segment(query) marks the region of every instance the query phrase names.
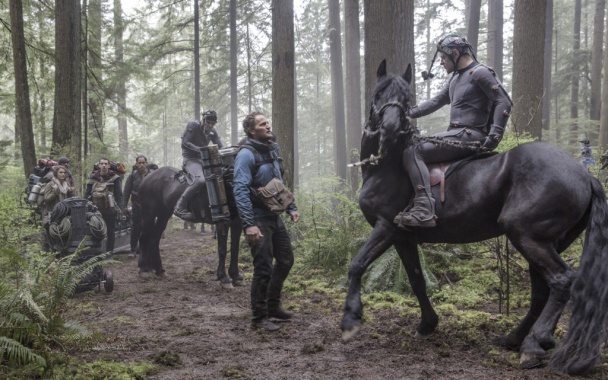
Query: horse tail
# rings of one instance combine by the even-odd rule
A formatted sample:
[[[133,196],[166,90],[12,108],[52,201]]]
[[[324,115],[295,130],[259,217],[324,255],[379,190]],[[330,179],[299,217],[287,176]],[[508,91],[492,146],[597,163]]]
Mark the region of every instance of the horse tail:
[[[606,195],[600,183],[596,178],[592,177],[591,182],[592,191],[590,217],[588,222],[583,250],[577,276],[572,285],[572,315],[569,322],[568,333],[562,345],[553,353],[550,363],[550,367],[558,371],[573,375],[583,374],[593,367],[598,361],[600,356],[600,346],[605,342],[607,335],[605,326],[608,319],[608,205],[606,201]]]

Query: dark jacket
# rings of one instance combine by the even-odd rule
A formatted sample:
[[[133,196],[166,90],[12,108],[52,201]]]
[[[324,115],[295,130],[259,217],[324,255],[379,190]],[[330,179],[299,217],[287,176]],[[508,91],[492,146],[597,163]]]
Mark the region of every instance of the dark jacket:
[[[144,177],[137,169],[134,169],[127,179],[125,184],[124,193],[124,202],[125,208],[128,204],[131,198],[133,204],[139,206],[139,198],[138,194],[140,185]],[[153,167],[157,167],[156,165],[148,164],[148,171],[146,175],[148,175],[154,171]]]
[[[210,141],[214,144],[218,145],[218,149],[222,149],[223,145],[219,136],[215,128],[212,128],[208,134],[204,131],[200,121],[190,121],[187,125],[182,137],[182,156],[186,158],[201,159],[200,149],[205,146],[209,145]]]
[[[276,215],[258,202],[253,201],[254,195],[250,189],[267,185],[275,176],[283,181],[278,160],[279,154],[279,147],[277,143],[264,144],[255,140],[248,138],[245,143],[254,147],[261,155],[262,159],[275,158],[272,162],[261,165],[254,176],[256,161],[254,153],[247,149],[241,149],[236,156],[234,167],[234,178],[233,182],[236,205],[244,228],[255,225],[255,218]],[[295,201],[285,210],[289,213],[297,210]]]

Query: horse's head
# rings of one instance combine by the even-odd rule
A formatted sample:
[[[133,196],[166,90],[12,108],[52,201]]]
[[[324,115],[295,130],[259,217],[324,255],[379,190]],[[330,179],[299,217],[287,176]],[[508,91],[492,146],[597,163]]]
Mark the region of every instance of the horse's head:
[[[383,59],[377,71],[377,83],[373,90],[370,111],[370,116],[366,128],[366,133],[371,134],[380,134],[379,145],[379,153],[383,156],[391,145],[399,143],[403,141],[403,137],[411,137],[415,130],[410,125],[409,119],[407,116],[410,99],[410,85],[412,77],[412,72],[411,65],[408,66],[405,72],[402,76],[391,74],[386,72],[386,61]]]

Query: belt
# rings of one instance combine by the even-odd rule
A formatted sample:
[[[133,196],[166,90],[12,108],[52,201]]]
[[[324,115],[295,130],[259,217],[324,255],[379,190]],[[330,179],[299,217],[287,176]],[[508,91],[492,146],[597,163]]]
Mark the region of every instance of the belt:
[[[477,131],[482,133],[485,135],[489,134],[488,133],[488,128],[485,126],[480,126],[474,127],[467,125],[456,123],[450,123],[448,129],[448,131],[452,129],[459,128],[469,129]]]

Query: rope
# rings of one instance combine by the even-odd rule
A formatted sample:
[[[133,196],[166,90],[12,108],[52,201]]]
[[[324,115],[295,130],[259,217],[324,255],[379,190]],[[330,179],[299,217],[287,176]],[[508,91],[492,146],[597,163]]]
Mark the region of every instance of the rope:
[[[101,240],[106,237],[107,233],[107,228],[105,223],[100,213],[96,212],[95,213],[87,212],[87,220],[89,227],[91,235],[96,239]]]
[[[50,217],[50,221],[51,223],[55,223],[60,220],[65,218],[69,213],[70,211],[70,207],[64,202],[62,201],[58,203],[53,207]]]
[[[50,222],[48,233],[50,238],[55,245],[61,247],[65,247],[68,243],[70,239],[71,233],[71,220],[69,217],[65,217],[59,222]]]

